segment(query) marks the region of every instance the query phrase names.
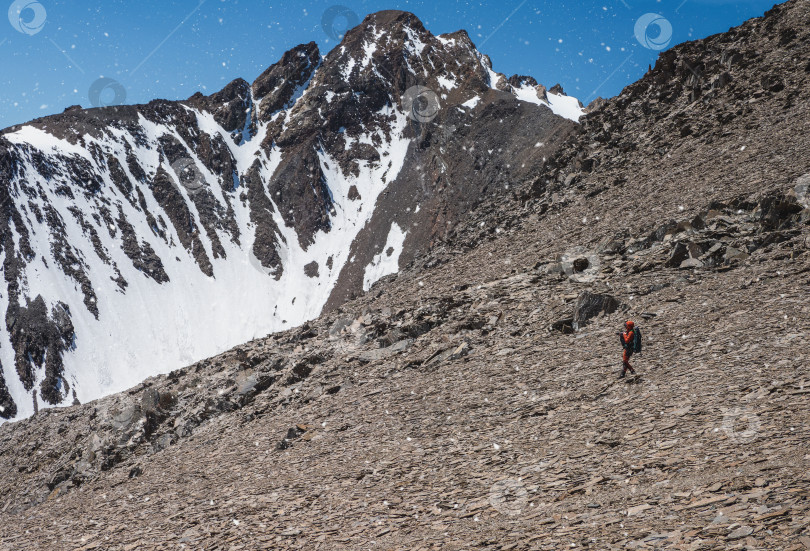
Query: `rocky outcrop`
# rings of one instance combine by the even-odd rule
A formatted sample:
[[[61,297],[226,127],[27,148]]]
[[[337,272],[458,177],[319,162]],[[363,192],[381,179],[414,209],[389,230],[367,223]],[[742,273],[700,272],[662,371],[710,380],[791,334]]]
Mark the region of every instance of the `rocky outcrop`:
[[[301,45],[285,53],[280,61],[263,72],[252,84],[252,94],[258,101],[258,120],[264,122],[269,121],[276,113],[289,106],[296,92],[303,89],[316,70],[320,62],[320,53],[318,47],[313,41],[305,45]]]
[[[612,295],[600,293],[585,292],[576,298],[574,305],[574,313],[572,326],[575,330],[583,328],[589,320],[599,315],[610,314],[619,309],[620,305],[619,301]]]
[[[217,123],[225,130],[234,133],[235,140],[241,140],[244,136],[238,132],[244,128],[249,121],[249,117],[252,107],[251,85],[242,79],[238,79],[233,81],[220,91],[209,96],[205,96],[198,92],[187,100],[188,104],[202,110],[212,113]]]
[[[69,390],[68,384],[63,378],[62,353],[74,345],[75,335],[69,308],[64,303],[57,303],[49,313],[42,296],[38,296],[33,301],[6,314],[6,324],[9,330],[11,342],[16,354],[15,359],[15,369],[26,390],[31,391],[35,384],[34,369],[44,369],[45,377],[41,384],[41,395],[47,402],[56,403],[62,401]]]

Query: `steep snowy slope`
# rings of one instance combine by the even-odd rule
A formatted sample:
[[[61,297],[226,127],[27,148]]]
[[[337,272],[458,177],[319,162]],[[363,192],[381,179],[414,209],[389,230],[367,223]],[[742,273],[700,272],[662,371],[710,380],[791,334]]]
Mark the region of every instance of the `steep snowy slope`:
[[[435,244],[486,194],[507,192],[509,180],[526,180],[574,129],[577,113],[577,100],[549,93],[530,78],[498,75],[463,31],[435,38],[412,14],[387,10],[370,16],[325,57],[314,43],[297,46],[250,84],[240,78],[212,96],[196,95],[182,102],[156,100],[146,105],[83,110],[77,107],[0,133],[0,242],[5,289],[0,296],[5,322],[0,337],[0,418],[20,418],[32,413],[38,396],[40,405],[84,401],[132,386],[147,376],[181,367],[253,338],[300,324],[364,291]]]

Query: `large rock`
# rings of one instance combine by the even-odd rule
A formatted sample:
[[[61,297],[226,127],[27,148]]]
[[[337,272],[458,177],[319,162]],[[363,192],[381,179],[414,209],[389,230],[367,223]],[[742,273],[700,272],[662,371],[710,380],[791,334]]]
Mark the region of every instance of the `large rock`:
[[[797,215],[804,209],[803,205],[798,202],[796,196],[781,196],[774,195],[764,198],[761,202],[758,210],[759,220],[765,230],[777,230],[792,226],[798,219]]]
[[[665,266],[669,267],[690,267],[696,263],[688,262],[687,266],[683,266],[685,261],[692,259],[698,260],[703,254],[704,250],[701,245],[691,242],[678,241],[675,245]]]
[[[620,303],[616,298],[611,295],[607,294],[594,293],[587,291],[579,295],[575,302],[574,309],[573,327],[576,331],[581,328],[591,319],[601,314],[607,314],[615,312],[619,308]]]

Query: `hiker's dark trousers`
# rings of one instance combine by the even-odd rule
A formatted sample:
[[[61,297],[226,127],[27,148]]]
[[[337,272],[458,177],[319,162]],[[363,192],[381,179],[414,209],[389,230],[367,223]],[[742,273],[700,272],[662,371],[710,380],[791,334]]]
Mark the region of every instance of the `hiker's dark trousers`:
[[[625,348],[623,351],[623,369],[622,373],[624,373],[629,370],[629,371],[634,372],[634,368],[630,365],[629,361],[633,353],[631,349]]]

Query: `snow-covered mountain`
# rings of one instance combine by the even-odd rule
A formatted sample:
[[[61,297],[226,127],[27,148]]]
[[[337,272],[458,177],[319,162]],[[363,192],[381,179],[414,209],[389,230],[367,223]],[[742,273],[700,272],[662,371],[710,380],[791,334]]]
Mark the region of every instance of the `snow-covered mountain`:
[[[548,91],[529,77],[506,77],[493,71],[489,59],[478,51],[464,31],[434,37],[413,14],[387,10],[370,16],[325,57],[313,42],[293,48],[251,84],[239,78],[211,97],[196,94],[184,102],[156,100],[146,105],[92,109],[68,108],[64,113],[6,129],[0,135],[0,241],[4,282],[0,297],[5,323],[0,334],[0,418],[15,418],[32,414],[37,393],[40,405],[84,401],[122,390],[156,373],[167,372],[259,336],[300,324],[364,291],[446,237],[456,223],[488,193],[508,193],[510,183],[532,178],[544,161],[574,131],[583,106],[556,87]]]

